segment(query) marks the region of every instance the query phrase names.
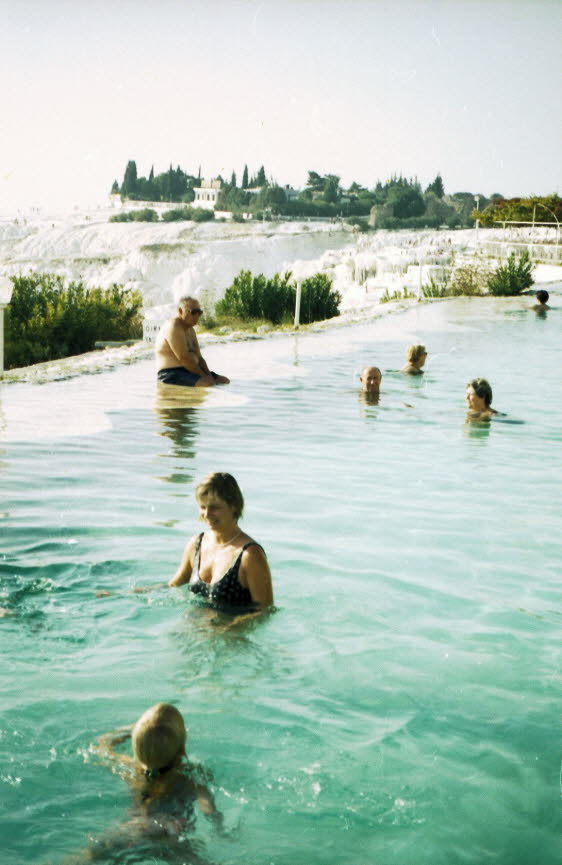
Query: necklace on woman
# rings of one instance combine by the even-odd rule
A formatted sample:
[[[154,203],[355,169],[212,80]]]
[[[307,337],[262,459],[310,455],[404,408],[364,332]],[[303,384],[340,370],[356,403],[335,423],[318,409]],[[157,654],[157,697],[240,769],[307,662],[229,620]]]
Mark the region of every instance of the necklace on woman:
[[[239,530],[235,535],[228,540],[224,542],[215,544],[217,547],[221,547],[225,546],[229,544],[237,538],[242,532],[242,530]]]

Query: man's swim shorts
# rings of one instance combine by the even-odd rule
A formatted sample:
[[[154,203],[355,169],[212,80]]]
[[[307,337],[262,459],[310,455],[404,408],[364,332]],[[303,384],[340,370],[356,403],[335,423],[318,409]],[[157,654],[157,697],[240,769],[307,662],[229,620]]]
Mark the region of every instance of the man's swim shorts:
[[[158,381],[167,384],[191,387],[195,386],[201,377],[180,366],[181,367],[168,368],[159,370],[157,374]],[[210,374],[216,381],[218,375],[212,371]]]

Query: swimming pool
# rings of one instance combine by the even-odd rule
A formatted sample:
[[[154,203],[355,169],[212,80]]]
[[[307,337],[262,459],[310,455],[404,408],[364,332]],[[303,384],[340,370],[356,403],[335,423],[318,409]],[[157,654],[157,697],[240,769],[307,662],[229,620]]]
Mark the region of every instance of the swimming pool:
[[[43,386],[3,386],[0,473],[3,491],[0,604],[10,612],[0,623],[3,659],[0,734],[4,858],[9,864],[56,863],[126,817],[129,798],[124,784],[86,752],[98,734],[135,720],[146,707],[162,699],[176,703],[187,719],[189,756],[211,770],[229,837],[217,837],[201,816],[194,831],[206,858],[221,865],[419,865],[556,863],[561,855],[560,640],[561,633],[560,530],[562,395],[559,307],[543,319],[520,309],[521,301],[461,299],[418,308],[370,324],[210,348],[205,352],[214,367],[230,373],[235,384],[205,395],[156,399],[151,364],[145,362],[109,373]],[[232,471],[246,496],[245,528],[265,545],[272,565],[277,612],[238,632],[221,633],[215,619],[190,601],[184,589],[131,595],[130,588],[171,577],[188,536],[197,530],[194,481],[213,469]],[[509,416],[484,425],[465,425],[464,384],[478,374],[491,379],[495,406]],[[358,395],[356,373],[366,361],[382,366],[383,380],[379,405],[366,404]],[[427,374],[420,380],[388,372],[402,365],[405,344],[416,341],[428,345]],[[166,861],[131,849],[127,863]],[[115,591],[111,598],[94,597],[102,588]]]

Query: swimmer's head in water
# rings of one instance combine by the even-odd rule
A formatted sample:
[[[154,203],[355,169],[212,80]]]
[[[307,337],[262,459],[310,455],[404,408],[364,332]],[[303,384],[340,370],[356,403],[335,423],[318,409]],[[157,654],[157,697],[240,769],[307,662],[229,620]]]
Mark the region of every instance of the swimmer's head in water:
[[[172,704],[161,703],[153,706],[144,713],[134,726],[132,733],[132,739],[133,751],[136,758],[147,770],[147,774],[157,775],[161,770],[168,769],[185,753],[186,731],[182,715]]]
[[[427,356],[427,352],[425,346],[420,344],[408,346],[406,350],[406,359],[408,363],[412,364],[416,364],[422,360],[422,358],[424,362]]]
[[[234,477],[228,473],[218,472],[210,474],[201,481],[196,488],[196,499],[198,503],[210,496],[216,496],[229,505],[232,509],[234,517],[237,521],[242,516],[244,505],[242,493]]]
[[[548,291],[544,290],[540,290],[536,292],[536,297],[539,302],[540,303],[545,304],[547,303],[549,299],[549,295]]]
[[[365,367],[361,373],[360,380],[362,386],[362,390],[368,392],[378,392],[382,378],[382,373],[378,367]]]
[[[488,381],[483,378],[477,378],[467,383],[466,387],[467,397],[467,401],[471,409],[476,407],[470,404],[470,399],[471,395],[478,397],[478,399],[483,401],[486,408],[490,407],[492,400],[492,389]]]

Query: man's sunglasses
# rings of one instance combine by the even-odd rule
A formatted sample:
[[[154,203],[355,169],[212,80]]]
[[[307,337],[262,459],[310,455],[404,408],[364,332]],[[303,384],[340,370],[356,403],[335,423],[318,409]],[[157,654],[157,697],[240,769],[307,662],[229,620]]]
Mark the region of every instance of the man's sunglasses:
[[[189,310],[190,313],[193,314],[199,315],[203,313],[203,310],[199,308],[194,308]]]

